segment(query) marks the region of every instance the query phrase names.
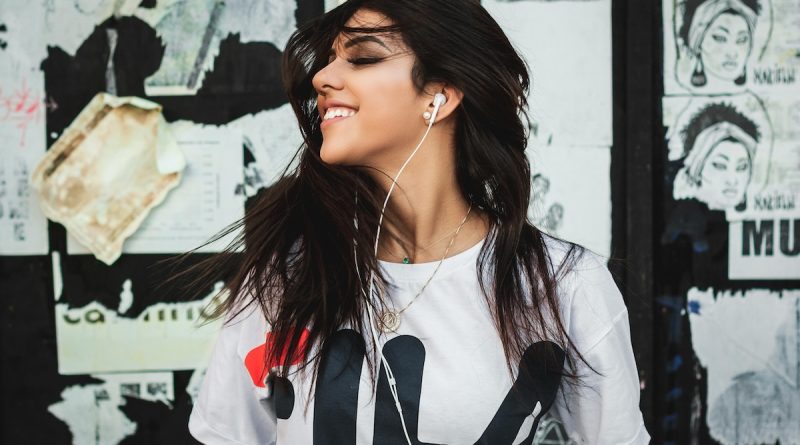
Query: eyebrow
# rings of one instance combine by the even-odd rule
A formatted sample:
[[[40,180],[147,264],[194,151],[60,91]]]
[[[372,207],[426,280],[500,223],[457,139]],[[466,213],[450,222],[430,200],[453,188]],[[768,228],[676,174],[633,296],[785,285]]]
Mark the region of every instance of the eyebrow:
[[[728,29],[721,25],[718,25],[718,28],[726,32],[726,33],[730,33],[730,31]]]
[[[349,48],[353,46],[357,45],[363,42],[369,41],[377,43],[382,46],[388,50],[389,48],[383,41],[376,37],[371,35],[362,35],[349,40],[344,44],[345,48]]]

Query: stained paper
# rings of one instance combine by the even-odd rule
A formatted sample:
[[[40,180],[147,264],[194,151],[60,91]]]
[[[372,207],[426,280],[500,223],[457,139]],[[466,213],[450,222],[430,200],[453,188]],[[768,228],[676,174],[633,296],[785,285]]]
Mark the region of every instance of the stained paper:
[[[53,145],[36,167],[31,177],[31,186],[36,191],[43,213],[49,218],[64,225],[70,235],[84,245],[101,261],[111,265],[122,253],[122,244],[142,223],[152,208],[160,204],[170,190],[178,185],[185,163],[185,159],[161,114],[161,108],[158,104],[138,98],[119,98],[100,92],[84,109]]]

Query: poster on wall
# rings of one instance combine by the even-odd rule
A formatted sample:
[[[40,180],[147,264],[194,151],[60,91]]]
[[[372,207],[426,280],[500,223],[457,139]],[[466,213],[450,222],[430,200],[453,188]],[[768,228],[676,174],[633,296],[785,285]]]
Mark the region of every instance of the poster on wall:
[[[607,0],[586,2],[501,1],[483,0],[482,4],[499,24],[528,64],[532,82],[529,96],[532,143],[536,145],[583,146],[605,147],[612,145],[612,95],[611,2]],[[591,75],[586,74],[589,66]]]
[[[63,375],[120,372],[131,372],[173,370],[192,370],[205,366],[210,356],[212,346],[221,326],[222,320],[208,321],[206,315],[228,295],[221,282],[215,283],[214,289],[201,299],[183,302],[160,302],[148,305],[142,310],[134,311],[137,290],[132,279],[125,280],[119,290],[116,307],[109,307],[101,301],[93,301],[84,305],[76,305],[62,297],[65,283],[61,255],[57,251],[52,253],[54,294],[56,299],[55,306],[55,323],[58,357],[58,372]]]
[[[296,26],[295,12],[297,5],[295,0],[204,0],[200,1],[178,0],[157,1],[155,7],[139,7],[132,14],[151,26],[164,44],[164,58],[158,71],[145,80],[145,90],[148,95],[194,95],[202,85],[206,73],[211,67],[220,50],[220,42],[234,34],[240,43],[255,42],[271,42],[277,49],[282,51]]]
[[[152,372],[150,373],[133,373],[95,374],[91,376],[97,383],[73,385],[66,388],[61,392],[59,401],[48,406],[47,411],[65,424],[72,435],[72,443],[76,445],[115,445],[135,433],[139,426],[126,415],[125,409],[128,398],[163,404],[171,408],[175,398],[172,372]]]
[[[668,96],[663,99],[664,124],[667,129],[667,160],[678,164],[672,183],[672,198],[677,202],[696,202],[708,211],[724,211],[728,225],[728,280],[784,280],[800,278],[800,165],[800,95],[784,97],[771,95],[760,97],[750,91],[737,94],[709,96]]]
[[[181,253],[199,247],[227,225],[232,223],[244,216],[244,197],[236,194],[237,187],[243,180],[243,164],[242,133],[237,127],[199,125],[184,121],[169,124],[171,131],[187,161],[181,182],[158,206],[154,208],[134,233],[123,244],[122,253]],[[228,236],[200,248],[197,252],[214,252],[222,250],[239,232],[233,232]],[[67,237],[67,250],[69,254],[88,254],[88,249],[71,236]]]
[[[0,255],[42,255],[48,253],[47,221],[35,200],[35,195],[29,187],[29,178],[38,160],[46,152],[45,110],[47,106],[44,89],[44,76],[38,66],[46,51],[45,43],[30,35],[39,36],[44,27],[44,11],[39,1],[24,8],[0,8],[0,92],[0,166]]]
[[[706,420],[711,437],[723,445],[772,443],[797,444],[800,437],[800,425],[797,414],[800,410],[800,290],[773,291],[762,289],[735,292],[693,289],[688,292],[689,319],[692,335],[692,346],[702,366],[707,369]]]
[[[759,93],[788,91],[796,88],[800,79],[800,58],[796,57],[797,43],[800,38],[800,8],[794,0],[665,0],[663,4],[664,46],[664,86],[666,95],[687,94],[707,95],[732,93],[750,90]]]
[[[534,225],[550,235],[580,244],[603,256],[610,257],[611,241],[611,193],[609,175],[611,156],[609,147],[579,147],[545,146],[537,149],[529,148],[526,151],[531,167],[531,198],[528,210],[528,217]]]

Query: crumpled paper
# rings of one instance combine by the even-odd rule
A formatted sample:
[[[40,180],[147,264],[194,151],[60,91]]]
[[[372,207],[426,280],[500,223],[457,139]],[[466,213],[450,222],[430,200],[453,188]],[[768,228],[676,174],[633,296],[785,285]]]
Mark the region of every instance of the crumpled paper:
[[[152,209],[163,201],[170,190],[179,184],[186,161],[163,116],[161,105],[136,97],[118,97],[105,93],[98,93],[87,105],[46,153],[31,175],[31,187],[37,193],[43,213],[50,219],[63,225],[72,236],[90,250],[98,260],[110,265],[121,255],[124,240],[136,231]]]

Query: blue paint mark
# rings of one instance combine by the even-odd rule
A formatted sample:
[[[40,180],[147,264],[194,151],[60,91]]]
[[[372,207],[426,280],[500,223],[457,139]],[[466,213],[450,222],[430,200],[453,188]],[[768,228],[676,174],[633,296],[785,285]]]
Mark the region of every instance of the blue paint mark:
[[[681,355],[675,355],[670,362],[668,362],[667,366],[667,370],[669,373],[674,372],[682,366],[683,362],[683,360]]]
[[[666,416],[665,416],[662,421],[665,430],[666,429],[671,430],[676,428],[678,420],[677,414],[671,414]]]
[[[698,314],[699,316],[700,312],[701,304],[699,301],[695,300],[689,300],[688,303],[688,308],[690,313]]]
[[[672,401],[680,398],[681,397],[683,392],[681,388],[677,387],[672,389],[667,393],[666,400],[668,401]]]

